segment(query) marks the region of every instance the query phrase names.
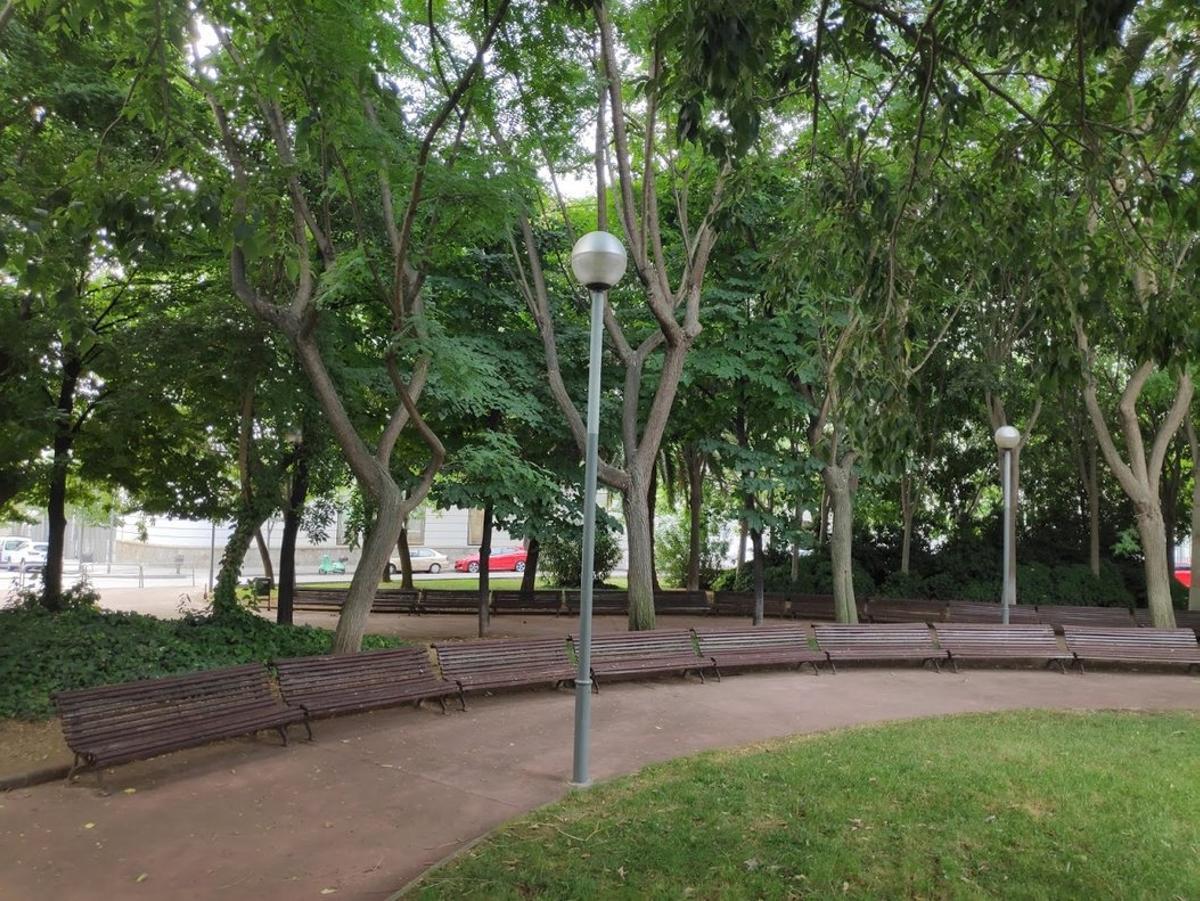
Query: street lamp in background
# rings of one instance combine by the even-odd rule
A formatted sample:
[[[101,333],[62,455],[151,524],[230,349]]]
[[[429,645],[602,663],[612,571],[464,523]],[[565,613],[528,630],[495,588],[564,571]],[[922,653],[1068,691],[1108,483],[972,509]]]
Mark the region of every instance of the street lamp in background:
[[[582,787],[590,784],[589,763],[590,703],[592,686],[590,670],[594,565],[595,508],[597,483],[601,356],[604,307],[607,291],[617,283],[625,272],[627,260],[624,247],[616,237],[605,231],[593,231],[582,236],[574,245],[571,256],[571,268],[577,280],[589,289],[591,296],[589,371],[587,407],[580,616],[575,715],[574,750],[572,784]]]
[[[1021,438],[1019,430],[1008,424],[997,429],[994,435],[996,445],[1002,452],[1002,477],[1004,510],[1003,519],[1003,565],[1002,604],[1002,623],[1006,625],[1010,622],[1010,607],[1016,603],[1015,553],[1012,544],[1012,529],[1015,485],[1013,483],[1013,450],[1019,445]]]

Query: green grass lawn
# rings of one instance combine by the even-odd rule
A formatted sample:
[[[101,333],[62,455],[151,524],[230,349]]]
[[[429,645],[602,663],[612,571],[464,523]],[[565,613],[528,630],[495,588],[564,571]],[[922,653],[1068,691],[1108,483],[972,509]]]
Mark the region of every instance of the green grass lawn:
[[[637,775],[598,786],[515,822],[447,866],[429,874],[413,895],[422,898],[720,898],[864,897],[877,898],[1198,898],[1200,885],[1200,717],[1184,714],[1023,712],[933,719],[775,742],[736,752],[715,752],[650,767]]]

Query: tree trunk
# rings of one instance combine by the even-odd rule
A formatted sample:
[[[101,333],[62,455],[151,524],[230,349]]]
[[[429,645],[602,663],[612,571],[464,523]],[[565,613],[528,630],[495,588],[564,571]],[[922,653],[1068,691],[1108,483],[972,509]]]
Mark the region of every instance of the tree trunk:
[[[414,590],[413,571],[410,548],[408,540],[407,524],[401,529],[397,543],[397,549],[400,561],[401,571],[401,589]]]
[[[234,528],[227,541],[221,559],[213,595],[213,616],[221,617],[233,615],[243,611],[237,597],[237,588],[245,558],[254,539],[254,534],[266,517],[253,503],[242,503],[236,516]]]
[[[753,581],[754,603],[752,624],[758,626],[762,624],[764,619],[764,569],[762,531],[752,528],[750,532],[753,555],[752,565],[753,569],[752,577]]]
[[[399,489],[394,485],[382,484],[379,497],[375,501],[377,514],[374,524],[367,531],[359,560],[336,629],[332,650],[333,654],[350,654],[359,652],[379,583],[379,575],[397,543],[405,512]]]
[[[494,513],[493,501],[489,500],[485,504],[483,514],[482,535],[479,553],[478,586],[479,599],[478,622],[478,634],[480,638],[486,637],[490,623],[489,617],[490,563]]]
[[[1173,456],[1168,452],[1168,460],[1164,470],[1164,478],[1160,480],[1160,499],[1165,531],[1165,558],[1169,577],[1173,579],[1175,571],[1175,539],[1177,532],[1179,497],[1183,483],[1182,456],[1177,452]]]
[[[746,519],[742,517],[739,521],[739,535],[737,565],[737,572],[740,574],[746,563],[747,551],[747,541],[748,533]]]
[[[1147,591],[1148,605],[1152,621],[1156,628],[1176,628],[1171,595],[1170,576],[1166,560],[1167,541],[1164,521],[1158,503],[1144,505],[1135,505],[1137,526],[1144,556],[1144,567]]]
[[[271,580],[272,584],[276,582],[268,545],[264,537],[261,526],[255,530],[254,537],[259,553],[263,567],[265,577]]]
[[[1188,598],[1188,610],[1193,611],[1200,611],[1200,579],[1197,579],[1197,567],[1200,560],[1200,443],[1194,422],[1189,418],[1186,422],[1186,430],[1191,454],[1193,486],[1192,499],[1190,553],[1190,571],[1191,581]]]
[[[628,609],[629,631],[651,630],[655,628],[654,593],[652,570],[652,546],[650,538],[651,528],[648,505],[648,495],[644,485],[635,481],[629,491],[624,494],[623,499],[629,555],[629,563],[627,576],[629,608]]]
[[[795,535],[791,544],[790,581],[794,584],[798,582],[800,577],[801,543],[801,536],[803,528],[803,516],[804,508],[800,496],[797,494],[793,526]]]
[[[536,587],[538,564],[540,553],[540,541],[536,538],[531,538],[528,543],[525,571],[522,575],[522,583],[520,589],[522,596],[531,597]]]
[[[293,623],[293,606],[295,582],[295,553],[302,512],[307,496],[309,477],[307,461],[299,448],[293,472],[291,488],[285,513],[281,542],[277,604],[277,623],[289,625]]]
[[[819,518],[817,530],[817,546],[825,544],[829,536],[829,525],[830,499],[827,487],[823,487],[821,499],[819,506]]]
[[[1089,565],[1093,576],[1100,577],[1100,491],[1098,471],[1098,450],[1094,439],[1090,435],[1087,441],[1088,453],[1088,471],[1085,483],[1086,487],[1089,522]]]
[[[649,486],[647,490],[647,505],[649,521],[650,561],[650,570],[652,577],[652,587],[655,592],[662,590],[657,571],[656,558],[656,536],[655,532],[657,491],[657,467],[652,464],[650,472]]]
[[[911,544],[915,503],[912,494],[912,483],[911,476],[906,473],[901,480],[902,543],[901,554],[901,573],[907,576],[910,572]]]
[[[48,530],[47,558],[43,570],[42,606],[55,612],[62,608],[63,563],[67,525],[66,508],[67,480],[75,434],[74,409],[78,380],[83,364],[72,350],[64,355],[63,376],[55,412],[52,465],[50,471],[47,508]]]
[[[689,447],[686,452],[687,461],[689,521],[689,545],[686,584],[687,590],[694,591],[700,588],[701,543],[704,457],[695,447]]]
[[[853,524],[852,481],[853,455],[841,464],[827,464],[821,472],[833,514],[832,529],[830,539],[832,571],[836,618],[838,622],[854,624],[858,622],[852,574],[852,546]]]

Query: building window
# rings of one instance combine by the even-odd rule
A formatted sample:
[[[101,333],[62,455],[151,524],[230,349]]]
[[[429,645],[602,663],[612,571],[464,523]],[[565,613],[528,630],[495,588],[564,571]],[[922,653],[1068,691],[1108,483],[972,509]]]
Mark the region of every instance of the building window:
[[[467,540],[466,542],[468,546],[480,546],[482,543],[484,514],[482,509],[471,509],[468,511],[467,532]]]

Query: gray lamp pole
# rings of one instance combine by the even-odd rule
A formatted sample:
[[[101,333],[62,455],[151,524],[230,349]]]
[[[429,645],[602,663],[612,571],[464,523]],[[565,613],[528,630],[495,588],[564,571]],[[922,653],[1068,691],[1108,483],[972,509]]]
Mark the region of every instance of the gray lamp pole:
[[[993,437],[1002,454],[1002,477],[1004,510],[1003,521],[1003,564],[1002,607],[1002,623],[1006,625],[1010,622],[1010,606],[1016,604],[1015,550],[1012,546],[1012,529],[1015,485],[1013,483],[1013,460],[1012,451],[1019,445],[1021,438],[1020,432],[1013,426],[1005,425],[997,429]]]
[[[620,241],[607,231],[593,231],[581,237],[572,250],[571,265],[574,275],[591,292],[589,375],[587,409],[580,616],[575,714],[574,749],[572,784],[579,787],[590,785],[589,766],[590,703],[592,686],[590,669],[594,564],[595,509],[597,484],[601,357],[604,306],[607,291],[619,281],[626,269],[626,252]]]

